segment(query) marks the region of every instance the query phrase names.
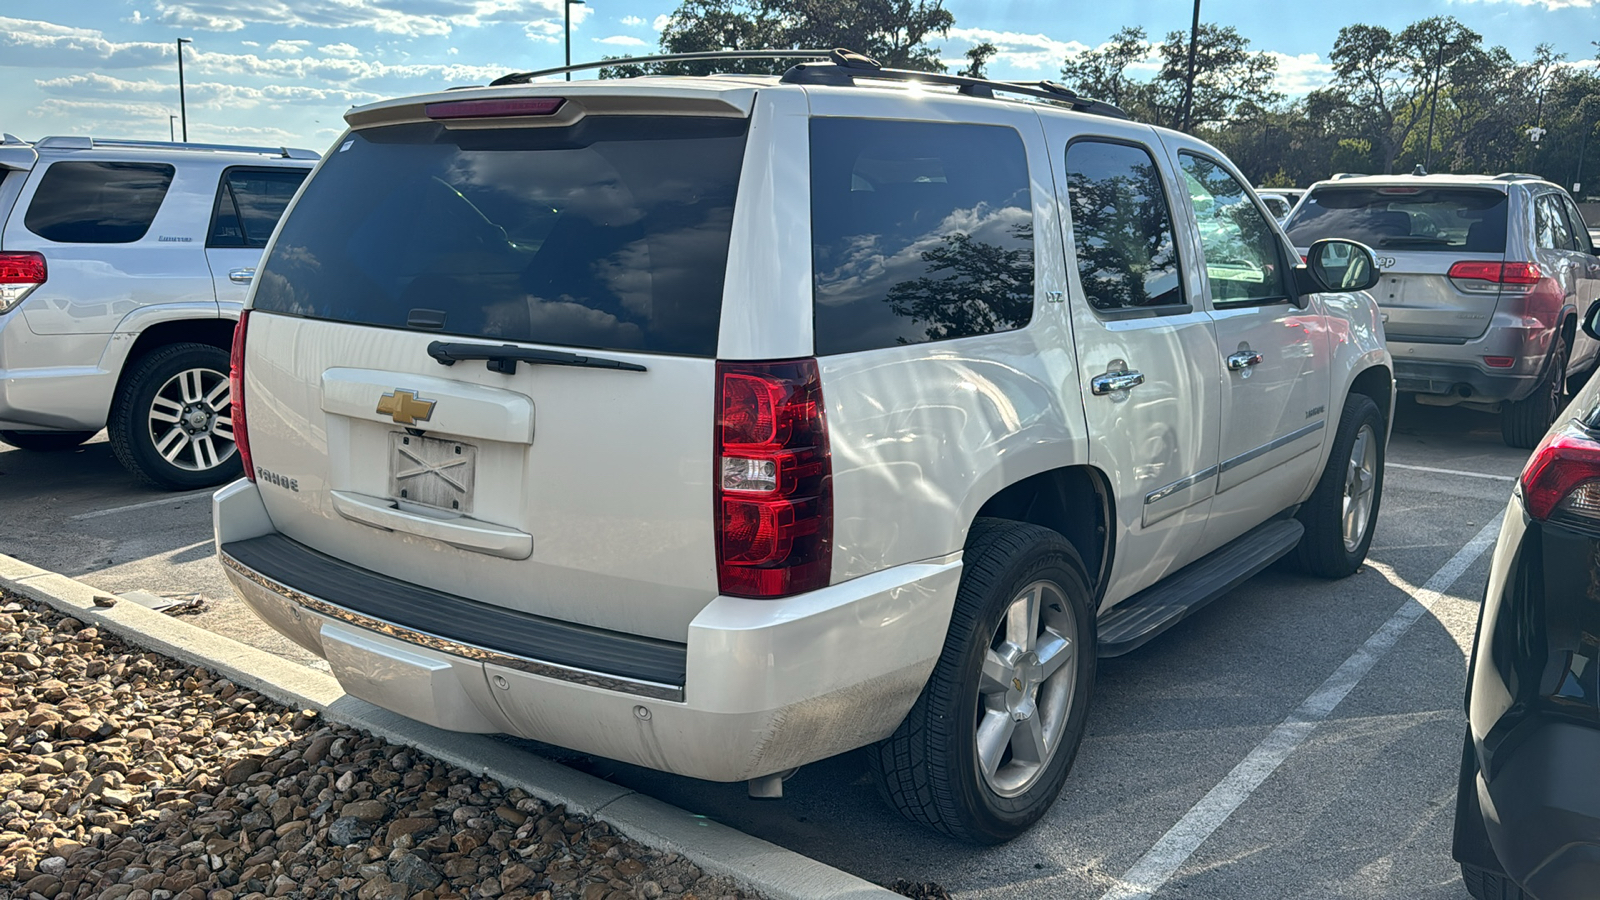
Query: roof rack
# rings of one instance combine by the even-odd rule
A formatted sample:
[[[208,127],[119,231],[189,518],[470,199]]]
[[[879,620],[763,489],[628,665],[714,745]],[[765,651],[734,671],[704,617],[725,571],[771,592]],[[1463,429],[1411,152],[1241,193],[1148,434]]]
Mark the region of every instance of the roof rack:
[[[79,136],[50,136],[33,143],[36,148],[53,149],[138,148],[191,150],[210,152],[234,152],[255,153],[289,159],[316,160],[321,155],[311,150],[284,147],[269,147],[121,139],[101,139]]]
[[[1500,181],[1541,180],[1545,180],[1540,176],[1535,174],[1507,172],[1495,176],[1495,180]]]
[[[624,57],[503,76],[490,82],[491,86],[523,84],[540,77],[607,67],[650,63],[753,59],[809,59],[826,61],[811,64],[801,63],[790,68],[781,78],[783,83],[853,86],[856,79],[865,79],[953,86],[963,95],[992,99],[999,93],[1016,94],[1067,105],[1077,111],[1125,119],[1130,118],[1123,110],[1111,104],[1081,96],[1065,86],[1049,81],[1027,82],[1006,82],[911,70],[884,68],[874,59],[846,49],[826,50],[780,50],[710,51],[637,57]]]

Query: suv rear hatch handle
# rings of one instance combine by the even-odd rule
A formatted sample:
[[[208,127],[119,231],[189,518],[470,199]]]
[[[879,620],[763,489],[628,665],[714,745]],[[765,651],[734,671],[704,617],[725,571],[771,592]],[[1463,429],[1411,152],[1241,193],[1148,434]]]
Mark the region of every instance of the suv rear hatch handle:
[[[645,366],[622,361],[563,352],[520,347],[510,344],[495,346],[483,344],[433,341],[427,348],[427,353],[442,365],[450,366],[461,360],[485,360],[488,370],[504,374],[515,374],[518,361],[534,364],[587,367],[643,372],[647,370]]]

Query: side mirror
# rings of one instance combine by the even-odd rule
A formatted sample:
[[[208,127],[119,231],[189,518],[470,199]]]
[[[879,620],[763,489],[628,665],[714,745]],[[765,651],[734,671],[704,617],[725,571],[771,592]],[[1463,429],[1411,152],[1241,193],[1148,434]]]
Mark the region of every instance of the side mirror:
[[[1379,283],[1380,275],[1373,252],[1363,244],[1345,239],[1329,238],[1317,241],[1310,246],[1306,258],[1306,270],[1317,291],[1330,292],[1351,292],[1367,290]]]
[[[1591,304],[1582,321],[1582,329],[1590,337],[1600,341],[1600,299]]]

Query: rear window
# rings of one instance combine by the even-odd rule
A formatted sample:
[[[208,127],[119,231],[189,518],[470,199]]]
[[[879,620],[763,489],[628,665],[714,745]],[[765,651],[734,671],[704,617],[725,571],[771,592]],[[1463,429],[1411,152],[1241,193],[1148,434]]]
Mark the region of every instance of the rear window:
[[[1359,241],[1375,248],[1398,250],[1505,253],[1508,199],[1503,192],[1465,188],[1335,188],[1313,190],[1285,224],[1293,244],[1301,248],[1323,238],[1344,238]]]
[[[132,243],[146,235],[165,197],[175,171],[172,165],[143,163],[70,161],[54,163],[45,171],[23,220],[28,230],[45,239],[61,243]]]
[[[256,309],[343,322],[567,346],[714,357],[733,209],[748,123],[736,118],[589,116],[568,127],[448,130],[434,123],[398,125],[350,133],[332,153],[286,219],[262,270],[254,303]]]
[[[1016,130],[999,126],[818,117],[811,122],[811,194],[814,279],[814,352],[826,355],[974,336],[1021,328],[1031,320],[1034,296],[1033,219],[1025,148]]]

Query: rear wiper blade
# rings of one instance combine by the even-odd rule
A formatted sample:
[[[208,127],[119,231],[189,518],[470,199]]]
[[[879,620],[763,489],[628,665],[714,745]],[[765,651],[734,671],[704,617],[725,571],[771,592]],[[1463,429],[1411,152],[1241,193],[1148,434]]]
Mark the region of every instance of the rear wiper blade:
[[[520,347],[508,344],[498,346],[483,344],[434,341],[428,345],[427,353],[441,364],[448,366],[464,360],[485,360],[488,370],[503,374],[515,374],[518,361],[534,364],[599,368],[643,372],[648,370],[644,366],[623,361],[562,352]]]

